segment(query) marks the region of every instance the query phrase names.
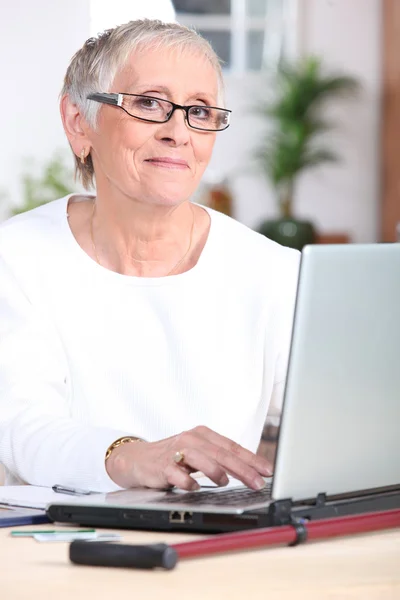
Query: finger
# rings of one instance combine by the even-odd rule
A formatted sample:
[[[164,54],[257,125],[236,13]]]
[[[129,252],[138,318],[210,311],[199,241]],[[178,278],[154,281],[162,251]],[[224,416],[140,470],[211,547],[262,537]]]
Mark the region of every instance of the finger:
[[[192,472],[197,471],[201,471],[206,476],[219,486],[224,486],[229,483],[229,479],[224,469],[211,457],[206,453],[192,447],[183,450],[184,460],[184,465],[191,468]]]
[[[265,482],[258,471],[240,458],[237,453],[233,453],[223,447],[213,444],[205,439],[194,436],[190,438],[186,436],[191,445],[185,446],[189,449],[195,449],[210,459],[216,462],[223,470],[242,482],[253,490],[260,490],[265,486]],[[199,469],[204,472],[203,468],[199,466]],[[188,449],[186,453],[191,452]]]
[[[233,454],[228,450],[220,446],[221,447],[216,447],[215,454],[215,460],[232,476],[239,480],[252,489],[259,490],[265,487],[265,481],[258,471],[247,463],[241,460],[238,456]]]
[[[221,447],[238,457],[240,460],[252,467],[260,474],[267,477],[271,476],[273,471],[271,463],[263,457],[255,454],[249,450],[241,446],[232,440],[204,426],[194,428],[193,432],[198,435],[199,435],[218,447]]]
[[[258,490],[263,488],[266,484],[257,469],[256,469],[240,458],[240,452],[233,452],[221,446],[216,445],[205,439],[198,436],[196,445],[196,440],[187,436],[187,440],[191,443],[187,447],[192,449],[197,445],[196,449],[201,451],[202,454],[215,461],[223,470],[239,480],[252,489]],[[221,436],[217,435],[217,439]],[[236,445],[240,449],[242,447]],[[202,471],[204,469],[199,467]]]
[[[167,481],[169,485],[178,487],[183,490],[194,491],[200,489],[199,484],[184,470],[177,465],[171,463],[165,470],[164,474]]]

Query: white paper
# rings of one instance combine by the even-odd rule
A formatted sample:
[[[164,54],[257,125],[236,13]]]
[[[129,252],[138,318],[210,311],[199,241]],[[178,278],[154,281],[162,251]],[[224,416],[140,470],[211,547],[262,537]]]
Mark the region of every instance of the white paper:
[[[0,505],[38,509],[45,510],[48,505],[56,503],[73,504],[91,504],[104,503],[105,494],[92,494],[89,496],[82,496],[58,493],[54,492],[51,488],[38,486],[24,485],[19,486],[0,486]]]

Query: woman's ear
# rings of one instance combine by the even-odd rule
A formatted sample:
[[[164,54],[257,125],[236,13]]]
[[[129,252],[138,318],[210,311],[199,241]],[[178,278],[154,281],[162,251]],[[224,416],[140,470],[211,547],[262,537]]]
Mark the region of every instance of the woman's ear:
[[[85,149],[85,154],[90,151],[91,143],[88,136],[89,127],[80,111],[79,107],[70,100],[68,94],[65,94],[62,98],[60,104],[60,110],[63,127],[72,149],[76,156],[80,157],[83,149]]]

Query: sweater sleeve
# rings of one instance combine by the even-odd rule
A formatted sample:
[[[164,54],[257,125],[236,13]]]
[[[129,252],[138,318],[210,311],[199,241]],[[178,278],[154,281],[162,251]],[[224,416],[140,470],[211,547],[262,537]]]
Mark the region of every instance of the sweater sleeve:
[[[300,253],[292,250],[290,256],[286,269],[281,278],[281,292],[278,300],[276,325],[277,329],[276,339],[277,347],[277,358],[275,368],[274,382],[267,416],[267,424],[275,426],[279,426],[282,409],[290,349],[297,289],[300,259]]]
[[[120,489],[109,477],[105,469],[104,458],[107,447],[116,439],[130,433],[105,427],[94,427],[72,419],[70,413],[68,383],[68,367],[64,351],[56,331],[40,307],[34,306],[19,285],[12,271],[0,256],[0,460],[9,472],[26,483],[47,486],[61,484],[104,492]]]

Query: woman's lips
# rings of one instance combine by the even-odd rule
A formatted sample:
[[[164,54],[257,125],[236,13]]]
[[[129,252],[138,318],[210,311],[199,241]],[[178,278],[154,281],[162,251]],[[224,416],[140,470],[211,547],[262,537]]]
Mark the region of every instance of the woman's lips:
[[[171,169],[187,169],[189,164],[185,161],[180,159],[175,159],[167,157],[155,157],[147,159],[145,161],[157,167],[161,167]]]

